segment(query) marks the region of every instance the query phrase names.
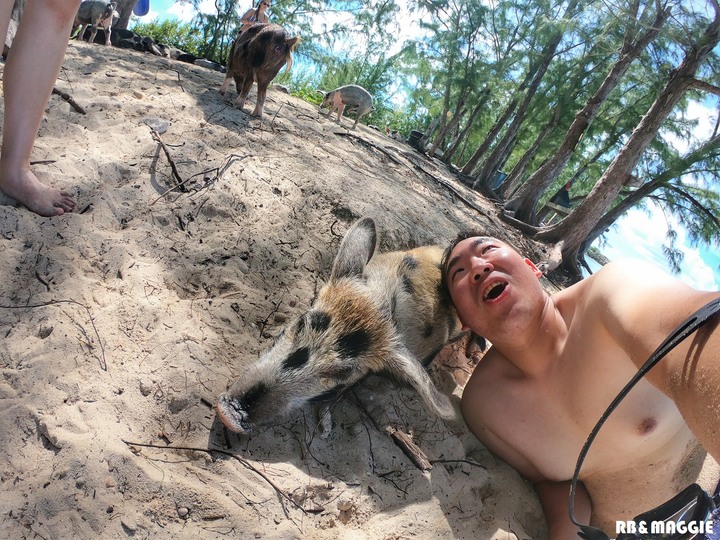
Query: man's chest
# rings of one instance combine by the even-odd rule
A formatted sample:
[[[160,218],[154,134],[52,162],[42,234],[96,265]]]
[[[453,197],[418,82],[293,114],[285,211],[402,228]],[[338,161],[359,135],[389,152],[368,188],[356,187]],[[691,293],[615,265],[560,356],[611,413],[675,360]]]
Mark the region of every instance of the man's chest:
[[[592,429],[614,397],[634,373],[633,367],[610,357],[612,353],[590,359],[569,347],[576,356],[575,362],[586,362],[581,370],[571,361],[540,378],[509,378],[491,369],[473,390],[482,394],[478,412],[490,438],[496,438],[522,456],[546,479],[561,481],[571,478],[580,451]],[[674,404],[647,381],[641,381],[613,413],[601,429],[587,456],[581,475],[605,474],[658,458],[670,451],[669,442],[686,427]]]

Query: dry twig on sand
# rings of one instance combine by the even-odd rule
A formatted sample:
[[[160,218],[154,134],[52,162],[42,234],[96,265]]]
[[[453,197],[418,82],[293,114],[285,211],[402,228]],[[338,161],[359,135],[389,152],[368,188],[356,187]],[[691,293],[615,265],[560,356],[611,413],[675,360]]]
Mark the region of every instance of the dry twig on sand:
[[[52,93],[60,96],[64,100],[70,104],[78,113],[82,114],[86,114],[86,112],[83,107],[82,107],[75,101],[73,97],[66,93],[57,89],[58,88],[53,88]]]
[[[85,309],[87,313],[100,347],[101,351],[100,366],[103,371],[107,371],[107,360],[106,362],[104,347],[101,340],[93,318],[89,308],[85,305],[75,300],[51,300],[51,301],[35,304],[31,304],[19,306],[11,305],[0,305],[0,309],[26,309],[42,307],[65,303],[77,305]]]
[[[378,418],[365,405],[361,399],[359,399],[357,393],[353,392],[356,404],[364,414],[372,423],[377,430],[384,433],[390,437],[393,441],[413,463],[420,471],[428,471],[432,469],[432,464],[423,451],[413,440],[411,436],[385,420]]]
[[[205,177],[208,173],[213,172],[214,176],[206,181],[206,186],[220,179],[220,178],[229,167],[234,159],[241,160],[249,156],[245,155],[229,154],[221,166],[207,169],[184,180],[182,183],[168,189],[162,193],[154,200],[149,204],[152,206],[169,193],[173,191],[182,185],[182,186],[191,180],[201,175]],[[188,192],[186,188],[180,190],[186,192]]]
[[[153,448],[163,450],[195,451],[210,454],[214,452],[230,457],[236,460],[246,468],[254,472],[269,484],[275,491],[279,498],[287,501],[305,514],[310,514],[314,512],[308,511],[295,501],[271,480],[268,476],[242,457],[227,451],[213,448],[209,449],[197,447],[171,446],[155,445],[156,444],[134,442],[123,440],[125,444],[131,447],[138,447]],[[291,519],[284,505],[281,505],[287,518]]]
[[[187,180],[183,180],[178,171],[175,163],[170,154],[170,151],[162,140],[159,133],[155,129],[151,129],[151,134],[154,140],[160,144],[166,156],[171,167],[172,172],[173,176],[176,180],[177,184],[173,189],[178,188],[183,192],[187,192],[187,187],[183,184],[185,184]]]

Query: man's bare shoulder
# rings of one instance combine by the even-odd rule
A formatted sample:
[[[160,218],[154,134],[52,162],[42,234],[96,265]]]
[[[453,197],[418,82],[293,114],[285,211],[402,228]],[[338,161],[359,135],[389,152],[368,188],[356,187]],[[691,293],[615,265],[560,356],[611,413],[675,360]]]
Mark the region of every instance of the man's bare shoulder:
[[[657,311],[664,306],[670,306],[685,299],[689,300],[697,292],[677,279],[648,262],[632,259],[627,259],[617,262],[610,262],[594,274],[584,280],[583,296],[587,302],[602,310],[609,317],[627,319],[631,322],[636,322],[648,316],[648,312]]]

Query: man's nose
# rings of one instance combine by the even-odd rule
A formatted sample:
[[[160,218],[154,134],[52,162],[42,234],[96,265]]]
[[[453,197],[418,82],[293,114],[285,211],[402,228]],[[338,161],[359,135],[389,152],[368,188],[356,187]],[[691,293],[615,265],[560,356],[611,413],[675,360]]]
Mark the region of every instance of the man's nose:
[[[491,272],[493,268],[492,264],[484,259],[478,258],[476,257],[472,259],[471,274],[473,280],[478,281],[483,279]]]

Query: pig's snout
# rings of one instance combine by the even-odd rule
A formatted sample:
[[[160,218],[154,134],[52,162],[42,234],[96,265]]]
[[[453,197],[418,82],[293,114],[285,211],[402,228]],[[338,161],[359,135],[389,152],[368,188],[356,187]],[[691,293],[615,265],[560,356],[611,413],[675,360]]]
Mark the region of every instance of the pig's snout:
[[[231,397],[226,394],[221,394],[216,408],[218,416],[224,425],[233,432],[243,434],[249,434],[254,427],[252,423],[248,421],[249,414],[244,408],[243,403],[239,399]]]

